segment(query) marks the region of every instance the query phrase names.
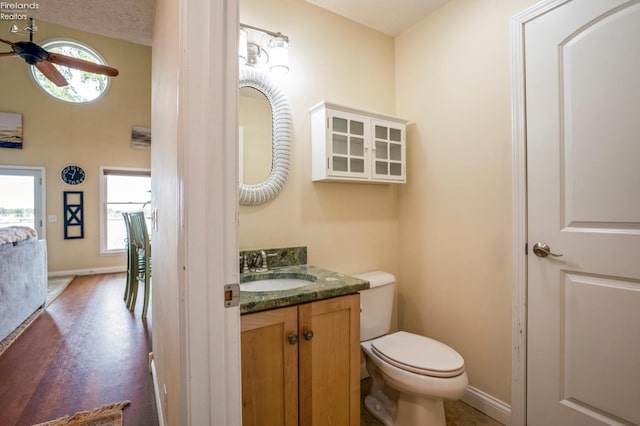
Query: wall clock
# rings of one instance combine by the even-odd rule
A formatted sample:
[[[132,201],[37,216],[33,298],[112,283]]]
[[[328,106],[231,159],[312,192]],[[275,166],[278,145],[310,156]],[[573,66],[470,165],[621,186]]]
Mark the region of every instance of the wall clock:
[[[86,174],[85,170],[81,167],[76,165],[68,165],[61,170],[60,175],[62,181],[70,185],[76,185],[80,184],[84,182],[86,178]]]

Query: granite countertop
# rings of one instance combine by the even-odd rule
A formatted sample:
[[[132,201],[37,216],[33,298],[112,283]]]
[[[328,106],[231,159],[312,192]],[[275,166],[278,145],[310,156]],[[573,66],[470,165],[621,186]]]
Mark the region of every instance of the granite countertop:
[[[303,264],[273,268],[269,272],[246,273],[240,275],[241,283],[273,278],[298,278],[313,281],[311,284],[293,289],[280,291],[249,292],[241,291],[240,298],[240,313],[244,314],[319,300],[354,293],[369,288],[369,282],[364,280],[340,273],[331,271],[310,265]]]

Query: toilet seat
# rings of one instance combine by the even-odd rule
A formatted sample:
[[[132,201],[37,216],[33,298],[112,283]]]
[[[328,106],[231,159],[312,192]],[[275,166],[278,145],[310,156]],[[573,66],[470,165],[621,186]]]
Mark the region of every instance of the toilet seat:
[[[443,343],[427,337],[401,331],[392,334],[383,336],[370,342],[372,351],[383,360],[403,370],[427,376],[444,378],[458,376],[464,372],[464,360],[456,351]]]

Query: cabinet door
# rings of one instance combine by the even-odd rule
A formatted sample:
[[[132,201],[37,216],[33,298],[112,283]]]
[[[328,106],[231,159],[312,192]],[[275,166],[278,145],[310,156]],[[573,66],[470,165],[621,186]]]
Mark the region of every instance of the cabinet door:
[[[372,133],[373,137],[372,158],[372,171],[371,175],[373,179],[388,181],[406,181],[405,152],[405,127],[394,123],[377,120],[372,120]]]
[[[327,145],[328,167],[330,176],[341,177],[359,178],[368,179],[370,163],[366,159],[369,149],[368,145],[370,128],[369,120],[360,116],[343,112],[328,110],[327,116],[328,120]]]
[[[343,426],[348,425],[356,426],[360,424],[360,378],[359,363],[360,359],[359,338],[360,327],[359,294],[355,294],[299,305],[299,321],[300,343],[299,351],[300,425],[324,426],[329,425]],[[313,336],[305,335],[309,331],[313,332]]]
[[[241,316],[242,390],[242,414],[244,426],[284,426],[294,426],[298,424],[298,343],[290,344],[289,335],[297,335],[297,308],[293,306],[245,315]]]

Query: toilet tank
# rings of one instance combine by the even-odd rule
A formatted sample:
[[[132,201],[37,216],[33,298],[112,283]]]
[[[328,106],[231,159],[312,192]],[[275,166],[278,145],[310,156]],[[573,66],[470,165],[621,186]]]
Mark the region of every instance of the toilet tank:
[[[370,285],[369,289],[360,291],[361,314],[360,317],[360,340],[363,341],[369,340],[386,334],[390,331],[391,325],[395,286],[396,278],[391,273],[380,271],[372,271],[353,276],[369,281]]]

